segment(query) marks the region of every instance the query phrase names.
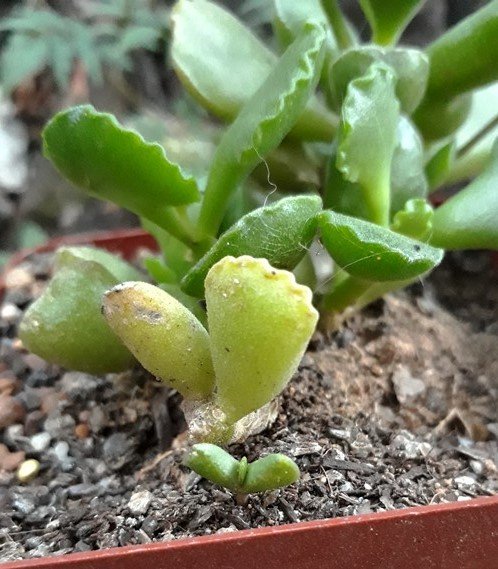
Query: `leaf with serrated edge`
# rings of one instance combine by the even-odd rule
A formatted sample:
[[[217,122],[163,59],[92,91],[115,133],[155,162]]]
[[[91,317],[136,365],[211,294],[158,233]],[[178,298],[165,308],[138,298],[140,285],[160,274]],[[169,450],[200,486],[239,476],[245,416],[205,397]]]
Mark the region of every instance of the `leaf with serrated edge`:
[[[312,294],[308,288],[297,284],[292,273],[273,268],[266,260],[243,256],[238,258],[226,257],[211,268],[206,279],[205,287],[212,356],[216,377],[215,401],[226,417],[226,423],[231,424],[270,401],[281,392],[295,371],[317,323],[318,314],[311,304]]]
[[[178,76],[188,91],[206,108],[220,118],[231,121],[261,86],[265,80],[273,71],[278,58],[246,26],[229,12],[215,3],[202,0],[180,0],[173,9],[171,18],[173,27],[171,53],[173,65]],[[296,137],[308,139],[330,140],[336,127],[336,118],[323,107],[316,99],[312,99],[300,118],[297,118],[293,131]]]
[[[58,170],[73,183],[95,197],[113,202],[162,226],[169,207],[191,203],[199,199],[200,194],[194,179],[185,175],[177,165],[168,161],[161,146],[155,143],[147,143],[137,132],[124,129],[111,114],[97,112],[91,105],[83,105],[58,113],[47,125],[43,134],[45,155],[50,158]]]
[[[316,224],[312,220],[321,209],[321,199],[317,196],[292,196],[280,200],[274,204],[257,209],[247,214],[221,236],[215,244],[197,264],[187,273],[182,282],[182,287],[188,294],[199,297],[203,296],[205,278],[210,268],[218,261],[227,255],[238,256],[245,254],[255,257],[264,257],[276,268],[292,270],[298,264],[305,254],[315,234]]]
[[[431,244],[449,249],[498,249],[498,138],[494,144],[487,166],[481,174],[464,189],[448,200],[443,205],[436,209],[433,220],[433,232],[431,238]]]
[[[408,24],[422,6],[425,0],[360,0],[360,4],[371,27],[373,32],[373,41],[382,45],[392,44],[396,42]]]
[[[102,301],[103,313],[109,325],[144,367],[150,372],[177,390],[187,399],[205,399],[210,396],[214,383],[214,377],[209,348],[209,340],[207,332],[194,315],[182,304],[166,292],[150,284],[141,282],[125,282],[107,291]]]
[[[331,65],[329,74],[332,99],[335,108],[340,109],[347,92],[347,86],[352,80],[365,74],[369,66],[377,61],[381,61],[392,68],[396,74],[397,80],[395,90],[403,111],[408,114],[412,113],[420,103],[425,93],[427,85],[429,70],[429,61],[427,56],[419,50],[408,48],[399,48],[387,49],[375,46],[363,46],[346,51]]]
[[[425,199],[413,199],[406,202],[404,208],[395,214],[391,228],[393,231],[424,242],[429,238],[432,232],[432,220],[434,215],[434,211],[430,204]]]
[[[441,262],[444,252],[426,244],[404,236],[369,222],[330,211],[326,211],[318,215],[318,224],[324,246],[338,265],[346,272],[361,279],[373,281],[393,281],[410,279],[429,271]]]
[[[390,202],[390,177],[391,163],[397,140],[396,135],[399,117],[399,104],[395,95],[396,78],[392,69],[380,61],[370,66],[366,74],[350,82],[343,105],[337,155],[337,167],[349,181],[359,183],[362,189],[365,203],[368,207],[370,220],[380,225],[388,226]]]
[[[263,156],[278,146],[296,121],[317,83],[323,60],[325,31],[315,24],[306,24],[301,33],[280,59],[270,75],[260,88],[244,107],[223,136],[214,156],[203,201],[200,218],[200,230],[213,235],[218,228],[231,195],[261,160]]]

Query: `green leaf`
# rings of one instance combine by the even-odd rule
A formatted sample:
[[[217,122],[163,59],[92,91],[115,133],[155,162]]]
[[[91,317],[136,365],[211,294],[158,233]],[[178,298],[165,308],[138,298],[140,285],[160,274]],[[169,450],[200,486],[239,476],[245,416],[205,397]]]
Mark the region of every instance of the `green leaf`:
[[[101,297],[107,289],[117,284],[118,280],[105,266],[112,264],[114,269],[118,267],[126,278],[134,278],[136,274],[135,270],[110,254],[88,248],[67,248],[59,250],[56,259],[57,270],[41,297],[29,307],[21,323],[20,336],[26,348],[50,362],[58,364],[70,369],[96,374],[122,371],[133,366],[134,360],[131,354],[107,325],[100,311]],[[99,264],[102,260],[106,261],[106,265]]]
[[[266,154],[277,147],[291,128],[300,114],[317,83],[323,59],[324,30],[312,24],[307,24],[301,34],[282,56],[271,74],[249,101],[223,136],[215,153],[208,179],[199,221],[199,230],[209,235],[214,235],[218,228],[230,197]]]
[[[369,218],[377,224],[388,225],[390,200],[391,163],[396,144],[396,138],[399,115],[399,104],[395,95],[396,78],[391,68],[379,62],[372,65],[364,76],[355,79],[349,83],[342,110],[337,156],[337,167],[348,181],[359,184],[362,189],[365,203],[369,211]]]
[[[396,88],[396,95],[400,102],[402,110],[407,114],[411,114],[421,102],[426,90],[429,71],[429,61],[427,56],[419,50],[407,48],[393,48],[387,49],[374,46],[362,46],[345,52],[332,64],[329,75],[332,100],[335,109],[339,110],[346,96],[349,83],[353,80],[366,74],[370,65],[380,61],[391,67],[397,76]]]
[[[142,217],[141,222],[143,228],[154,237],[158,244],[164,260],[168,268],[174,271],[177,283],[183,277],[192,266],[192,261],[188,259],[191,255],[189,248],[183,243],[171,235],[166,231]]]
[[[117,286],[106,292],[103,301],[103,313],[108,323],[113,330],[147,370],[177,390],[187,399],[195,400],[208,398],[213,390],[214,376],[210,355],[208,334],[200,322],[184,305],[160,288],[141,282],[127,282]]]
[[[182,282],[182,290],[193,296],[202,297],[204,293],[204,281],[208,272],[213,265],[227,255],[237,257],[243,255],[266,258],[273,267],[292,270],[304,256],[315,234],[316,224],[312,220],[321,209],[321,199],[317,196],[297,196],[281,199],[275,204],[257,209],[247,214],[219,238],[213,246],[199,262],[187,273]]]
[[[330,28],[327,17],[321,5],[320,0],[301,0],[298,2],[290,2],[286,0],[274,0],[276,15],[275,27],[277,32],[283,41],[285,46],[289,45],[299,34],[306,23],[312,20],[319,23],[327,30],[325,44],[326,53],[325,58],[324,73],[326,77],[328,67],[332,60],[336,58],[339,52],[338,46],[334,36]]]
[[[446,142],[439,146],[426,163],[425,171],[430,190],[436,188],[445,182],[452,169],[452,167],[455,161],[456,149],[455,139],[451,139],[450,141]]]
[[[498,51],[498,0],[492,0],[456,25],[438,38],[425,49],[430,61],[430,73],[427,94],[427,98],[431,100],[438,99],[448,100],[454,97],[498,80],[498,67],[496,63],[496,55]]]
[[[311,303],[312,295],[308,288],[297,284],[292,273],[275,269],[265,260],[244,256],[238,258],[226,257],[211,268],[205,281],[207,310],[211,344],[211,351],[216,377],[215,401],[225,416],[225,422],[229,425],[266,404],[281,392],[296,370],[317,322],[318,315]]]
[[[245,478],[239,492],[247,494],[274,490],[280,488],[285,487],[297,481],[301,475],[298,467],[294,461],[285,455],[275,453],[259,459],[249,464]]]
[[[449,249],[498,249],[498,139],[493,146],[491,157],[483,173],[464,189],[448,200],[435,211],[433,222],[433,233],[431,239],[431,244]]]
[[[366,221],[347,216],[330,211],[326,211],[318,215],[318,222],[321,233],[323,244],[334,260],[344,271],[360,279],[372,281],[393,281],[410,279],[429,271],[441,262],[443,255],[443,251],[396,233],[388,229]]]
[[[130,280],[136,280],[142,277],[141,273],[123,259],[100,248],[88,246],[72,246],[58,249],[55,264],[56,270],[74,262],[75,260],[88,261],[97,263],[103,267],[119,282]]]
[[[426,241],[430,236],[432,232],[432,221],[434,214],[433,208],[423,199],[413,199],[406,202],[404,209],[397,212],[394,217],[391,229],[396,232],[421,241]]]
[[[368,219],[369,215],[368,209],[363,198],[363,193],[359,184],[348,181],[341,172],[337,169],[337,143],[333,142],[327,166],[325,182],[324,201],[323,206],[327,209],[331,209],[340,213],[357,217]]]
[[[193,446],[185,461],[185,465],[201,476],[225,488],[236,491],[239,484],[238,478],[240,463],[227,452],[218,446],[210,443],[200,443]]]
[[[214,483],[226,488],[237,494],[245,494],[268,491],[287,486],[297,481],[300,475],[299,469],[293,460],[282,454],[272,454],[248,464],[245,457],[239,462],[220,447],[209,443],[201,443],[193,446],[185,461],[185,465],[193,470],[198,474]]]
[[[168,161],[161,146],[145,142],[139,134],[121,127],[113,115],[98,112],[89,104],[58,113],[47,125],[43,134],[45,155],[52,160],[58,170],[72,182],[95,197],[111,201],[151,220],[180,238],[189,233],[185,227],[177,227],[178,223],[170,206],[186,204],[199,200],[200,195],[195,180],[184,175],[179,166]]]
[[[428,195],[428,185],[425,173],[425,165],[424,144],[418,132],[409,119],[404,116],[400,116],[397,128],[397,141],[392,160],[391,169],[391,214],[401,210],[409,199],[424,198]]]
[[[424,0],[360,0],[360,4],[372,29],[374,42],[383,45],[395,44],[406,27],[423,5]]]
[[[179,78],[192,95],[206,108],[217,116],[225,120],[232,121],[273,71],[278,59],[252,32],[230,13],[214,3],[203,0],[180,0],[173,9],[171,18],[173,26],[171,53],[174,68]],[[303,113],[303,117],[296,117],[294,132],[297,137],[325,140],[330,140],[335,130],[335,118],[315,100]]]

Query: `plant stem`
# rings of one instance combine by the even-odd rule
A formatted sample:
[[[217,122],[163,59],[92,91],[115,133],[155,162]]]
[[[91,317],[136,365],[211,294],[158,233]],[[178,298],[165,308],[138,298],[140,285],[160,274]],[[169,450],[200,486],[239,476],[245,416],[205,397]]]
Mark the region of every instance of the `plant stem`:
[[[154,218],[150,217],[148,218],[160,227],[181,241],[193,250],[197,248],[200,240],[196,238],[195,231],[191,223],[186,217],[182,217],[174,207],[168,207],[160,211]]]
[[[354,305],[357,299],[367,291],[372,286],[372,282],[362,280],[351,276],[344,272],[334,275],[331,288],[322,298],[321,305],[321,309],[325,311],[339,313],[343,311],[350,306]]]
[[[321,4],[330,25],[333,31],[335,38],[340,49],[343,50],[353,47],[357,43],[356,38],[338,4],[337,0],[321,0]]]

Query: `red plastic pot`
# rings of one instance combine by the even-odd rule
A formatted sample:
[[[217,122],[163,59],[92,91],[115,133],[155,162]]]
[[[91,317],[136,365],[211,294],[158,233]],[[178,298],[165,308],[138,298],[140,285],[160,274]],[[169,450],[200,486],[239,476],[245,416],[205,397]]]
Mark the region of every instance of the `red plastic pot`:
[[[498,496],[441,505],[424,506],[386,512],[249,530],[224,534],[119,548],[40,559],[18,561],[0,565],[3,569],[197,569],[201,567],[207,569],[356,569],[498,569]],[[20,262],[35,251],[49,251],[63,244],[93,244],[130,258],[142,247],[156,250],[156,244],[150,236],[139,230],[132,230],[56,239],[37,249],[20,253],[11,260],[9,268]]]

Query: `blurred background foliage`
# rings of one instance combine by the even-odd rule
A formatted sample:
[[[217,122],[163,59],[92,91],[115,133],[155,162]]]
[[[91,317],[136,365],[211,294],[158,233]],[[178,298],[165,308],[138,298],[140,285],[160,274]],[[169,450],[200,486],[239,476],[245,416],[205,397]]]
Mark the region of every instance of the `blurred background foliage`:
[[[137,219],[113,206],[86,198],[63,181],[41,155],[40,133],[46,121],[62,107],[91,101],[98,109],[115,113],[120,120],[136,128],[148,139],[158,141],[166,147],[170,156],[185,165],[195,176],[202,177],[218,136],[218,124],[196,105],[180,87],[168,60],[169,14],[173,1],[163,0],[3,0],[0,4],[0,266],[15,249],[37,245],[51,235],[139,224]],[[485,0],[430,0],[405,32],[404,42],[423,46],[439,35],[445,29],[483,4]],[[260,36],[269,38],[274,12],[272,0],[225,0],[224,4],[235,13]],[[344,0],[341,4],[364,37],[369,33],[357,0]]]

